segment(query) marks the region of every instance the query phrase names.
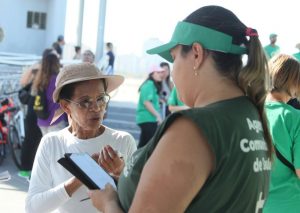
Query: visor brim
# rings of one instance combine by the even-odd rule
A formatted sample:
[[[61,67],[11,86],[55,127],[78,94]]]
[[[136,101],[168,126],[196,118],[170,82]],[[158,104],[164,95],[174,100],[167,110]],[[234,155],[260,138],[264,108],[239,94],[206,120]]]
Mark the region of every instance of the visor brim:
[[[146,52],[149,54],[154,55],[152,54],[157,54],[161,56],[163,58],[169,62],[173,63],[173,59],[170,53],[170,50],[176,46],[179,43],[175,42],[170,41],[169,43],[162,45],[159,46],[148,50]]]

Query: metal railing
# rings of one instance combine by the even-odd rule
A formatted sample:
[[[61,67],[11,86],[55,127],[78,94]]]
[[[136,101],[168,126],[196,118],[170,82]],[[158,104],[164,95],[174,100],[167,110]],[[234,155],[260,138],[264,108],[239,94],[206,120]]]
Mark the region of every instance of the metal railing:
[[[11,93],[20,89],[20,79],[23,71],[23,67],[19,66],[13,66],[2,64],[0,64],[0,96],[2,97],[9,93]]]

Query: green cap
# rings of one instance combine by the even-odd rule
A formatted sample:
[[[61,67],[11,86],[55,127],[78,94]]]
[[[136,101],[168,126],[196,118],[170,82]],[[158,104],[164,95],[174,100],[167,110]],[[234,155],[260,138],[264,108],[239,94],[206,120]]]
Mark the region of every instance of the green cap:
[[[184,45],[191,45],[196,42],[200,43],[205,49],[207,49],[226,53],[239,54],[246,54],[246,47],[232,44],[232,37],[226,34],[203,26],[191,23],[185,22],[178,22],[178,23],[172,36],[171,41],[166,44],[154,48],[147,51],[148,54],[157,54],[170,62],[174,62],[170,53],[170,50],[179,44]]]

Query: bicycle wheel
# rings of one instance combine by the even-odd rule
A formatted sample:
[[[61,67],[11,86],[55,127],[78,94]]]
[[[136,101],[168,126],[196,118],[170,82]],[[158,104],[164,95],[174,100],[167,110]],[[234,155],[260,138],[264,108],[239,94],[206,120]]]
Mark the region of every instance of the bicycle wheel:
[[[19,169],[21,169],[21,145],[22,145],[20,140],[18,132],[15,126],[11,125],[9,127],[8,137],[10,148],[12,155],[13,160],[15,164],[18,168]]]

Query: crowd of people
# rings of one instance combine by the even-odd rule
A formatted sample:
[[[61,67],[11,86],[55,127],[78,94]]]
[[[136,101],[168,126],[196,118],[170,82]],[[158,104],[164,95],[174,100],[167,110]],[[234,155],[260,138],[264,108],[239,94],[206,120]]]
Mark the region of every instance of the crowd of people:
[[[118,88],[124,81],[124,77],[115,74],[114,65],[115,57],[112,43],[106,43],[105,65],[95,63],[95,54],[90,50],[85,50],[82,54],[80,45],[75,47],[74,60],[80,60],[80,63],[62,66],[59,61],[63,56],[64,37],[60,35],[51,48],[45,49],[41,61],[26,71],[21,78],[21,85],[29,88],[30,94],[25,121],[26,131],[24,144],[22,148],[22,167],[21,176],[31,177],[26,202],[26,212],[103,212],[107,213],[130,212],[273,212],[300,212],[300,109],[298,99],[300,95],[300,75],[299,52],[291,56],[280,52],[275,33],[270,34],[270,44],[263,47],[259,39],[259,32],[243,23],[231,10],[218,6],[205,6],[194,11],[176,25],[171,40],[167,43],[147,51],[148,54],[157,54],[163,58],[161,62],[150,64],[145,81],[138,88],[139,96],[136,113],[136,122],[141,131],[140,138],[137,143],[129,133],[106,127],[103,122],[110,98],[110,93]],[[57,162],[67,153],[87,153],[118,183],[116,188],[109,184],[101,189],[90,189]],[[247,59],[243,60],[246,53]]]

